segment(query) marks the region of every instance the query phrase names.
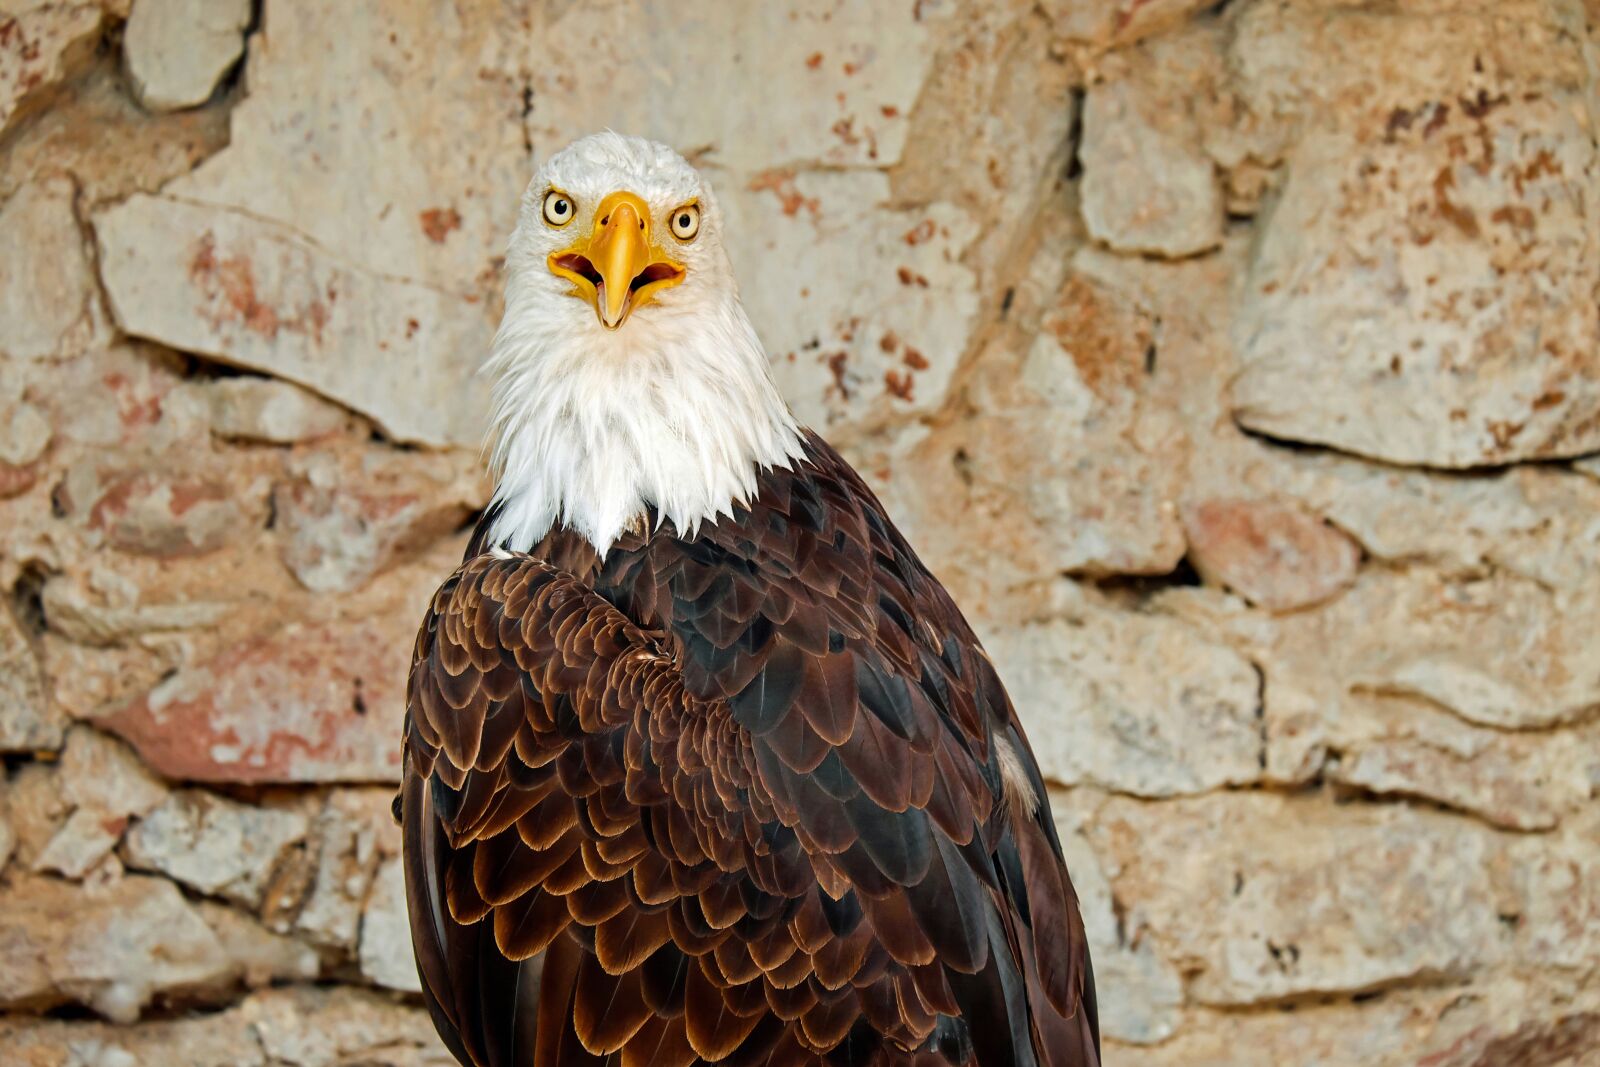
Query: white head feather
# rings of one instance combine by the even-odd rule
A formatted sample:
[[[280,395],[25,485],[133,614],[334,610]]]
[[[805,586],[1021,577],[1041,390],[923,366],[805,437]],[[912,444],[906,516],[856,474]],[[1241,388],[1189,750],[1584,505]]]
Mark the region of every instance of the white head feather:
[[[771,378],[767,357],[740,303],[722,238],[722,216],[708,185],[686,161],[665,145],[608,132],[581,139],[545,162],[528,187],[508,250],[505,313],[485,370],[495,377],[492,427],[495,500],[502,507],[489,539],[514,551],[527,551],[556,524],[564,524],[590,541],[601,554],[652,505],[685,536],[751,496],[759,469],[784,465],[803,454],[798,427]],[[698,198],[702,216],[696,239],[670,250],[687,270],[682,283],[662,290],[614,330],[603,327],[590,304],[572,295],[572,283],[550,272],[546,256],[568,246],[592,221],[593,209],[608,193],[631,191],[646,202],[658,229],[676,207]],[[571,196],[577,213],[570,227],[552,227],[544,218],[543,199],[552,187]]]

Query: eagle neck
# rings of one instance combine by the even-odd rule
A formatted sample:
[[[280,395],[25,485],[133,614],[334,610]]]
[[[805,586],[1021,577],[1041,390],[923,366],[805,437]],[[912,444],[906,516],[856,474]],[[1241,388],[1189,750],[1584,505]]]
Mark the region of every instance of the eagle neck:
[[[510,305],[486,369],[496,376],[491,436],[497,512],[489,541],[513,551],[527,551],[558,524],[584,537],[603,558],[624,531],[641,532],[652,510],[686,536],[751,499],[761,470],[787,466],[804,454],[800,430],[771,377],[766,355],[736,297],[707,306],[651,309],[613,332],[600,329],[590,316],[580,324],[527,314]]]

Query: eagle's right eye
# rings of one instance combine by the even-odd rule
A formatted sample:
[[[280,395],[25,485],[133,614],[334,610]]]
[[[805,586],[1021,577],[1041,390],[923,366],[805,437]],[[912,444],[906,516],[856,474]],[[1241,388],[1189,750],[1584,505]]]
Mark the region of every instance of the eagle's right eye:
[[[575,216],[575,209],[571,198],[565,193],[552,189],[546,193],[543,203],[543,214],[547,223],[555,227],[566,226]]]

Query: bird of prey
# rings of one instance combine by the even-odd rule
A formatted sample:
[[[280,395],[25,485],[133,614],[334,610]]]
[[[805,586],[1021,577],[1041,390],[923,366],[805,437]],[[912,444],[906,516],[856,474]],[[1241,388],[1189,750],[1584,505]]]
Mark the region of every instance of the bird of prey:
[[[424,996],[445,1045],[466,1065],[867,1065],[1096,1067],[1100,1059],[1093,977],[1078,907],[1034,756],[996,671],[960,612],[856,472],[818,435],[799,426],[774,385],[764,350],[742,307],[724,245],[724,216],[703,177],[667,146],[603,132],[551,156],[530,183],[507,254],[505,315],[491,352],[495,489],[461,566],[435,594],[416,643],[408,691],[400,812],[410,921]]]

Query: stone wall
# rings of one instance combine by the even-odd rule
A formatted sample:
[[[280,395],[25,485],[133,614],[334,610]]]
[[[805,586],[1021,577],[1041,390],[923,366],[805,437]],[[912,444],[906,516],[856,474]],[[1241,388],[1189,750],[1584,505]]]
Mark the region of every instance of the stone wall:
[[[404,672],[424,597],[451,568],[486,489],[480,471],[481,385],[469,378],[496,321],[499,256],[532,162],[578,134],[606,125],[665,138],[707,170],[724,198],[746,299],[796,411],[847,450],[978,625],[1018,700],[1049,780],[1095,952],[1110,1065],[1381,1064],[1477,1067],[1593,1063],[1600,1038],[1600,166],[1597,8],[1577,0],[946,0],[645,3],[479,0],[0,0],[0,928],[0,1061],[10,1066],[444,1064],[415,995],[390,815]]]

